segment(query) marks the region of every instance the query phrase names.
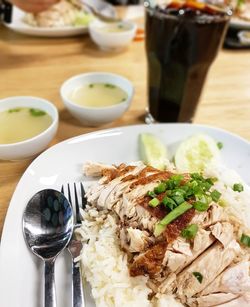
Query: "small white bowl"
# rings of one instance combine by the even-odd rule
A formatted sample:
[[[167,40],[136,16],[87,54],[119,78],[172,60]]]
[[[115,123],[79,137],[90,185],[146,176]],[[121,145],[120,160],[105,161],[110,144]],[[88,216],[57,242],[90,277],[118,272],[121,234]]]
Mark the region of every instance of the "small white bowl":
[[[46,112],[50,115],[52,119],[52,123],[48,128],[38,135],[23,141],[15,143],[7,144],[0,144],[0,160],[19,160],[33,157],[44,150],[56,134],[58,126],[58,113],[57,109],[53,104],[46,100],[41,98],[36,97],[24,96],[17,96],[13,97],[10,97],[0,100],[0,111],[6,110],[19,107],[37,108]]]
[[[129,45],[135,36],[136,35],[137,25],[134,23],[130,21],[123,21],[119,23],[123,25],[128,28],[127,30],[120,32],[107,32],[102,30],[109,25],[111,24],[104,23],[98,20],[96,20],[91,23],[90,22],[89,28],[90,36],[92,39],[102,50],[107,51],[118,51],[125,48],[125,47]]]
[[[134,91],[132,83],[127,79],[119,75],[115,74],[102,72],[96,73],[88,73],[77,75],[65,81],[61,87],[60,94],[65,106],[74,117],[77,118],[82,125],[93,126],[97,126],[109,123],[120,117],[129,107]],[[127,99],[120,103],[111,106],[103,107],[86,107],[76,104],[70,100],[69,96],[72,92],[75,89],[86,84],[90,84],[93,83],[109,83],[119,87],[124,90],[127,94]]]
[[[237,33],[239,39],[242,44],[249,45],[250,43],[250,31],[241,31]]]

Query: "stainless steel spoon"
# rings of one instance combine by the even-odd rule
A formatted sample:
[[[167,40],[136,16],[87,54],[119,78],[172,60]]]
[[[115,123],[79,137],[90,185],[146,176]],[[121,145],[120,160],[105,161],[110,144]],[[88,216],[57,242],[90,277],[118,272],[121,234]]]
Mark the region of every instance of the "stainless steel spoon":
[[[66,247],[70,240],[73,233],[73,228],[74,224],[73,219],[73,211],[71,206],[63,194],[57,191],[50,189],[46,189],[35,194],[30,200],[27,205],[23,215],[23,231],[24,237],[28,246],[34,254],[44,261],[44,307],[56,307],[56,301],[54,275],[54,266],[55,260],[59,253]]]

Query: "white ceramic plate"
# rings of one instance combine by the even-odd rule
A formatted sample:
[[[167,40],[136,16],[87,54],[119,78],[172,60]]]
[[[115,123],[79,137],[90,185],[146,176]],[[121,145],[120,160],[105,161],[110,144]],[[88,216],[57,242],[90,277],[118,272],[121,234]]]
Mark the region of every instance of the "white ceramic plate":
[[[232,28],[239,29],[243,29],[241,30],[246,29],[250,29],[250,21],[246,21],[238,18],[236,17],[232,17],[230,21],[229,26]]]
[[[88,32],[88,26],[68,26],[55,28],[43,27],[34,27],[27,24],[23,21],[25,14],[26,13],[16,7],[13,7],[12,22],[10,23],[5,23],[5,26],[13,30],[13,31],[28,35],[36,36],[41,37],[67,37],[80,35]],[[104,4],[106,5],[100,8],[100,12],[108,16],[116,16],[115,10],[113,6],[109,4]],[[93,1],[93,3],[98,2],[99,1]]]
[[[212,136],[215,140],[223,143],[222,155],[224,163],[238,172],[249,185],[250,183],[250,143],[239,137],[222,130],[206,126],[190,124],[157,124],[155,125],[140,125],[101,131],[80,136],[63,142],[52,147],[39,156],[27,169],[19,182],[11,200],[4,227],[1,244],[0,265],[0,276],[1,306],[22,307],[31,307],[42,306],[42,263],[30,253],[25,244],[22,233],[22,214],[28,201],[36,191],[46,188],[52,188],[59,189],[63,183],[85,180],[81,173],[83,161],[91,160],[107,163],[118,163],[138,160],[138,134],[142,132],[150,132],[159,136],[169,148],[170,154],[174,153],[179,142],[196,133],[202,132]],[[71,294],[70,285],[71,281],[69,257],[65,252],[56,260],[56,280],[58,303],[58,307],[71,307]],[[88,307],[93,305],[88,303]]]

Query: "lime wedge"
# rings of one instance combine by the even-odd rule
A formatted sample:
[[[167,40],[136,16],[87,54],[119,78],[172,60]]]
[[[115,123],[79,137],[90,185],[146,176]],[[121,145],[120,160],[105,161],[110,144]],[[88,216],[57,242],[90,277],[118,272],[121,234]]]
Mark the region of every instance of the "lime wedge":
[[[203,134],[199,134],[191,137],[181,143],[177,149],[175,156],[175,164],[178,171],[185,172],[201,172],[211,163],[219,159],[220,157],[220,151],[214,139],[207,135]]]
[[[154,135],[149,133],[143,133],[139,135],[139,145],[140,157],[142,161],[146,164],[154,167],[161,170],[164,170],[166,166],[167,158],[167,151],[166,147],[161,141],[161,140]]]

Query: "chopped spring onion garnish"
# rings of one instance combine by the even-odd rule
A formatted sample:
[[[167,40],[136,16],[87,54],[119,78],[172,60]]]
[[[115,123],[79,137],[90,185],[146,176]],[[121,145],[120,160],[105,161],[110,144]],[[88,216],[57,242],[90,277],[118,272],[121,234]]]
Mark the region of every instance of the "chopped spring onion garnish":
[[[194,203],[193,206],[196,210],[200,212],[207,211],[207,210],[209,206],[209,204],[207,203],[203,203],[199,201],[198,201]]]
[[[177,204],[176,203],[172,198],[165,196],[162,201],[163,204],[171,210],[173,210],[176,206],[177,208]]]
[[[181,204],[165,216],[161,221],[157,223],[154,230],[154,234],[155,236],[159,236],[165,229],[167,225],[177,218],[183,214],[188,210],[192,208],[192,205],[186,202],[184,202]]]
[[[210,188],[214,185],[214,182],[218,179],[214,178],[204,178],[201,174],[195,173],[191,173],[189,179],[184,180],[184,175],[175,175],[171,176],[168,180],[160,182],[154,189],[146,194],[152,198],[152,199],[157,198],[157,195],[161,194],[160,200],[151,200],[150,206],[155,207],[162,203],[166,207],[172,211],[185,202],[191,201],[194,208],[198,211],[205,211],[209,208],[209,204],[213,201],[218,202],[221,196],[220,192],[216,190],[210,192]],[[160,228],[160,226],[157,227]]]
[[[162,203],[172,211],[176,206],[177,208],[177,205],[175,201],[169,197],[165,196],[162,201]]]
[[[180,186],[180,184],[184,177],[182,176],[184,175],[174,175],[170,177],[166,182],[166,188],[167,190],[171,190],[175,188]]]
[[[154,198],[149,201],[149,206],[153,207],[157,207],[160,203],[160,201],[156,198]]]
[[[248,235],[242,234],[240,241],[241,243],[249,247],[250,247],[250,237]]]
[[[196,210],[202,212],[202,211],[206,211],[208,209],[209,205],[209,204],[212,200],[213,199],[209,196],[203,194],[201,195],[197,195],[196,197],[196,201],[193,205]]]
[[[157,196],[153,191],[148,191],[147,195],[153,198]]]
[[[181,233],[182,237],[183,237],[187,239],[193,239],[196,235],[198,231],[198,225],[196,224],[192,224],[188,226],[184,229],[183,229]]]
[[[8,113],[13,113],[21,111],[21,108],[12,108],[14,109],[10,109],[9,108]]]
[[[194,277],[195,276],[199,283],[202,283],[203,277],[201,273],[199,272],[193,272]]]
[[[223,143],[221,142],[217,142],[217,146],[219,150],[220,148],[220,151],[223,147]]]
[[[162,182],[158,185],[158,186],[154,188],[154,192],[157,194],[160,194],[166,191],[166,183]]]
[[[213,201],[218,202],[221,196],[221,193],[219,191],[215,190],[213,191],[212,191],[210,195]]]
[[[38,109],[32,108],[30,109],[29,110],[30,114],[35,117],[42,116],[46,115],[46,112]]]
[[[233,186],[233,190],[238,192],[242,192],[244,189],[243,185],[239,183],[235,183]]]

